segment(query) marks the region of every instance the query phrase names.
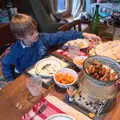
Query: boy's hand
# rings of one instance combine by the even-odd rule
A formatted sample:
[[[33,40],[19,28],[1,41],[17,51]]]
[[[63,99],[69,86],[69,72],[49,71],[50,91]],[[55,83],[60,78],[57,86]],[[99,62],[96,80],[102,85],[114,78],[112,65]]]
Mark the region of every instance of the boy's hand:
[[[97,41],[101,41],[101,38],[98,36],[94,34],[88,33],[83,33],[83,35],[85,39]]]

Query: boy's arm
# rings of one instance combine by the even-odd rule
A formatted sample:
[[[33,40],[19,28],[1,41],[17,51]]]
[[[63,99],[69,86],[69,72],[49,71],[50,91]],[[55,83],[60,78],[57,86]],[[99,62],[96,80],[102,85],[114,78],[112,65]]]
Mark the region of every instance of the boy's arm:
[[[14,80],[13,69],[12,65],[15,65],[16,63],[17,56],[18,56],[15,49],[11,49],[13,50],[9,50],[11,51],[6,55],[3,57],[2,62],[2,72],[5,78],[9,81]]]
[[[7,64],[4,64],[3,62],[2,67],[2,72],[6,80],[9,81],[14,80],[13,72],[12,69],[11,65]]]
[[[48,34],[50,33],[46,33],[42,36],[45,37],[43,39],[45,44],[49,47],[56,45],[59,45],[60,43],[60,45],[65,43],[66,42],[70,40],[73,40],[79,38],[83,38],[82,32],[79,32],[72,30],[68,31],[66,31],[64,32],[62,31],[55,33],[50,34],[52,33]]]

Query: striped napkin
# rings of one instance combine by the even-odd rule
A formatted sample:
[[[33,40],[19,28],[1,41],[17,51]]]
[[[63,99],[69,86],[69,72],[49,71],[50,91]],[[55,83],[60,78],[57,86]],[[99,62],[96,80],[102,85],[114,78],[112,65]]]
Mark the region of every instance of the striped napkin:
[[[24,116],[22,116],[21,120],[44,120],[50,116],[52,115],[62,113],[63,114],[65,113],[51,103],[44,98],[42,98],[39,103],[35,104],[31,110],[24,114]],[[43,111],[42,109],[41,109],[43,105],[46,105]]]

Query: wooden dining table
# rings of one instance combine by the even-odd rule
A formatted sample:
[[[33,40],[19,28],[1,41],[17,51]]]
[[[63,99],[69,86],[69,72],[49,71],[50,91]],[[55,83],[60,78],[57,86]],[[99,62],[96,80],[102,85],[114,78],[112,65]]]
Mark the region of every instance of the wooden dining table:
[[[75,117],[76,115],[76,120],[91,120],[90,118],[86,116],[82,113],[81,113],[68,105],[62,101],[64,101],[65,93],[66,95],[66,90],[61,91],[57,91],[58,88],[56,88],[54,83],[49,87],[41,89],[42,93],[40,96],[34,97],[32,96],[26,87],[26,84],[28,80],[29,76],[25,74],[23,74],[15,80],[11,82],[5,87],[0,91],[0,120],[20,120],[24,114],[30,110],[34,104],[40,101],[40,97],[41,98],[48,96],[49,96],[49,100],[55,97],[55,99],[52,100],[54,105],[55,104],[58,108],[59,105],[59,109],[62,109],[62,111],[68,114],[70,114]],[[21,107],[18,107],[17,104],[21,104]],[[53,95],[54,97],[52,97]],[[65,107],[66,106],[68,107]]]
[[[11,82],[5,87],[1,90],[0,91],[0,120],[20,120],[21,118],[24,114],[25,113],[31,108],[32,108],[33,105],[39,101],[41,97],[46,96],[47,96],[48,93],[51,93],[56,96],[60,99],[63,100],[64,98],[64,94],[58,93],[52,88],[52,84],[50,88],[43,88],[42,91],[42,95],[40,96],[34,97],[31,95],[26,87],[27,79],[28,81],[29,76],[25,74],[22,75],[15,80]],[[18,109],[16,105],[18,104],[19,102],[22,106],[21,110],[20,108]]]
[[[0,120],[20,120],[22,116],[32,108],[32,106],[40,100],[40,98],[45,97],[50,94],[58,99],[63,102],[66,94],[66,90],[60,91],[58,87],[56,87],[55,83],[52,83],[52,84],[48,86],[44,86],[41,91],[42,93],[40,96],[34,97],[31,95],[26,86],[27,83],[30,76],[24,73],[24,74],[21,75],[13,81],[8,83],[4,88],[0,90]],[[103,120],[120,120],[120,94],[118,94],[115,105],[110,112],[109,112],[104,116]],[[75,110],[71,106],[71,108],[68,107],[68,109],[66,108],[64,112],[65,112],[68,114],[70,113],[71,115],[76,116],[76,119],[77,120],[91,120],[91,119],[79,111]],[[57,106],[61,106],[61,109],[64,108],[65,105],[63,104]],[[80,117],[78,118],[77,118],[78,115]],[[55,101],[54,104],[56,104]],[[18,105],[20,104],[21,106]],[[70,105],[66,105],[68,106]],[[71,110],[73,109],[73,111]],[[75,114],[76,112],[76,115]]]
[[[1,90],[0,91],[0,120],[20,120],[22,116],[31,109],[33,105],[39,101],[41,97],[44,97],[50,94],[54,96],[60,100],[60,101],[64,101],[64,96],[65,98],[66,91],[62,92],[57,91],[54,83],[49,87],[45,88],[42,89],[42,93],[41,96],[34,97],[32,96],[31,95],[26,87],[26,84],[28,80],[29,76],[25,74],[23,74],[15,80],[11,82],[5,87]],[[120,120],[120,113],[119,115],[120,109],[120,95],[118,95],[117,99],[116,103],[117,102],[113,109],[108,113],[107,114],[104,118],[104,120]],[[87,120],[91,120],[90,118],[86,117],[86,119],[84,114],[81,118],[81,120]],[[18,109],[17,106],[18,102],[19,103],[22,105],[21,108]],[[71,109],[67,110],[70,111],[71,111]],[[79,113],[82,115],[80,112]],[[64,107],[63,105],[62,107]],[[74,116],[74,113],[73,114]]]

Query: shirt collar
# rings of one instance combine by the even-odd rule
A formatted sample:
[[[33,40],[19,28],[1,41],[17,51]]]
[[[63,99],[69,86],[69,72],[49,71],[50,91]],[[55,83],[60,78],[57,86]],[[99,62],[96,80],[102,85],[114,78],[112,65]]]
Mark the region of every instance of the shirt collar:
[[[24,48],[28,47],[30,46],[25,45],[23,41],[21,40],[20,39],[20,43],[23,49]]]

